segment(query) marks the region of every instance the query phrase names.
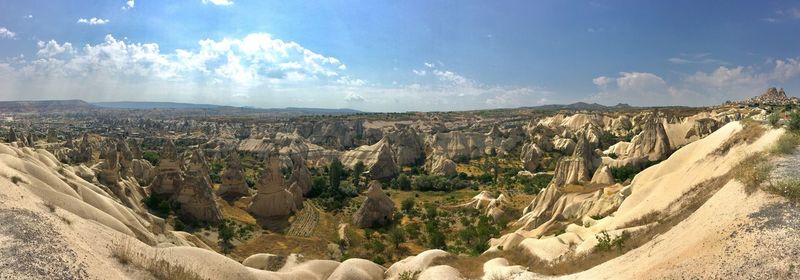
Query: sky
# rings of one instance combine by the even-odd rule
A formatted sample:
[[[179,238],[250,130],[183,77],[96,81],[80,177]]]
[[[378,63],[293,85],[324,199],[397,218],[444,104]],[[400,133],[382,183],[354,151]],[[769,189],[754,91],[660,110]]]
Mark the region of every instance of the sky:
[[[768,87],[784,87],[788,95],[800,95],[800,1],[649,1],[645,0],[591,1],[487,1],[453,0],[356,1],[154,0],[74,0],[0,0],[0,100],[82,99],[88,101],[166,101],[274,108],[293,107],[350,108],[368,111],[441,111],[504,108],[585,102],[639,105],[711,105],[761,94]]]

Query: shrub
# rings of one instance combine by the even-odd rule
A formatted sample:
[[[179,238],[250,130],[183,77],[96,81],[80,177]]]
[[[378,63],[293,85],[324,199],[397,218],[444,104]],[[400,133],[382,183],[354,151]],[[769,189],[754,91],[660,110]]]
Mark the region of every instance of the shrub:
[[[394,248],[399,248],[400,244],[406,241],[406,236],[404,232],[400,229],[398,228],[394,228],[389,231],[388,236],[389,241],[394,245]]]
[[[20,182],[25,183],[26,183],[21,177],[14,175],[16,176],[12,176],[11,179],[12,183],[15,183],[13,184],[18,185]]]
[[[553,175],[549,174],[542,175],[538,175],[533,177],[527,177],[523,176],[518,180],[523,186],[523,192],[533,195],[537,194],[549,184],[553,177]]]
[[[619,235],[613,238],[611,238],[607,231],[603,231],[596,235],[596,239],[598,240],[598,244],[596,244],[595,248],[600,251],[609,251],[615,247],[621,252],[624,245],[624,243],[628,238],[628,233],[624,231]]]
[[[790,200],[797,202],[800,201],[800,179],[795,178],[788,179],[782,180],[774,184],[770,184],[766,189],[768,192],[780,195],[785,197]]]
[[[148,161],[154,166],[155,166],[158,164],[160,156],[158,152],[152,151],[144,151],[142,155],[143,159],[147,160]]]
[[[401,203],[401,210],[405,213],[411,213],[413,210],[415,203],[415,201],[413,197],[408,197],[410,198],[404,199]]]
[[[789,119],[787,123],[787,126],[790,131],[800,131],[800,116],[797,112],[793,112],[789,114]]]
[[[734,178],[745,186],[745,189],[748,194],[753,193],[761,184],[769,179],[769,175],[773,167],[766,156],[762,153],[754,153],[744,159],[731,170],[734,175]]]
[[[770,125],[774,127],[778,127],[778,123],[780,119],[780,115],[777,113],[771,113],[767,118],[768,121]]]
[[[410,178],[405,174],[400,174],[396,179],[396,184],[399,189],[406,191],[411,190],[412,186],[412,182]]]
[[[779,138],[771,149],[770,152],[774,154],[792,154],[797,146],[800,145],[800,134],[792,132],[786,132]]]

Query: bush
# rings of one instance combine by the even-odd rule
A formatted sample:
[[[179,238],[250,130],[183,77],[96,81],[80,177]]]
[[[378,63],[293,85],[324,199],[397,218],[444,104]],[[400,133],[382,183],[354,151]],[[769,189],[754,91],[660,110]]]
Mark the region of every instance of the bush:
[[[774,184],[770,184],[766,189],[768,192],[783,196],[790,200],[797,202],[800,201],[800,179],[795,178],[791,178],[780,181]]]
[[[412,189],[419,191],[451,191],[465,188],[469,186],[469,182],[456,178],[449,179],[445,177],[441,176],[431,175],[420,175],[415,177],[412,183]]]
[[[780,119],[780,115],[777,113],[771,113],[767,118],[768,121],[770,125],[774,127],[778,127],[778,123]]]
[[[397,188],[398,188],[405,191],[411,190],[412,186],[412,182],[410,178],[405,174],[401,174],[396,178],[396,182]]]
[[[773,167],[766,156],[762,153],[754,153],[744,159],[736,166],[731,170],[735,179],[744,185],[745,189],[748,194],[753,193],[761,184],[769,179],[769,175]]]
[[[143,159],[144,159],[148,161],[154,166],[155,166],[158,164],[160,156],[158,152],[152,151],[146,151],[142,153]]]
[[[534,195],[539,193],[542,189],[546,188],[548,184],[552,181],[553,175],[549,174],[542,175],[538,175],[533,177],[527,177],[523,176],[517,180],[522,184],[523,188],[522,190],[527,194]]]
[[[412,212],[415,204],[415,201],[413,197],[409,197],[401,202],[401,210],[405,213],[407,214]]]
[[[596,244],[595,248],[600,251],[609,251],[615,247],[621,252],[625,241],[627,240],[628,236],[627,232],[623,231],[620,235],[613,238],[611,238],[607,231],[603,231],[595,236],[598,241],[598,244]]]
[[[796,133],[792,132],[786,132],[779,138],[771,149],[770,152],[774,154],[792,154],[797,146],[800,145],[800,135]]]
[[[789,114],[789,119],[787,123],[787,126],[790,131],[800,131],[800,116],[797,112],[793,112]]]
[[[470,162],[471,158],[469,156],[465,155],[458,155],[454,157],[453,160],[456,163],[465,164]]]

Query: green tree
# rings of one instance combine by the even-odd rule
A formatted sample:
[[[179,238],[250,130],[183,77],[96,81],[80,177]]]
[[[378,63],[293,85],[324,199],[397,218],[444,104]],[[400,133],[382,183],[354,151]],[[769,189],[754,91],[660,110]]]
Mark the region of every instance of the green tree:
[[[345,172],[344,167],[341,162],[338,158],[334,158],[330,165],[328,169],[329,187],[332,189],[338,189],[342,180],[345,176]]]
[[[356,188],[359,188],[362,173],[365,171],[365,166],[363,162],[362,161],[358,161],[353,168],[353,183]]]
[[[792,131],[800,131],[800,116],[797,112],[793,112],[789,115],[789,119],[787,123],[787,127]]]
[[[415,204],[415,201],[413,197],[408,197],[410,198],[404,199],[401,203],[401,209],[404,213],[408,214],[412,212]]]
[[[409,177],[405,174],[400,174],[396,179],[396,183],[398,188],[402,190],[407,191],[411,189],[412,185],[412,183]]]
[[[777,127],[780,119],[780,115],[776,112],[769,115],[767,119],[770,125],[774,127]]]
[[[400,244],[406,241],[406,237],[404,232],[400,229],[398,228],[394,228],[389,231],[388,236],[389,241],[393,244],[395,249],[398,248]]]

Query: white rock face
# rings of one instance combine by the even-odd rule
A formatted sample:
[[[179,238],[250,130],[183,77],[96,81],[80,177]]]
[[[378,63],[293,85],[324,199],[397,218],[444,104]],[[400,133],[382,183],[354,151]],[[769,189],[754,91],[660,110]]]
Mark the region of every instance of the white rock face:
[[[396,176],[399,172],[399,168],[395,161],[394,156],[389,139],[385,137],[378,142],[372,145],[366,146],[361,146],[353,150],[348,151],[342,154],[341,159],[343,165],[351,168],[356,165],[359,161],[363,163],[369,172],[370,178],[377,179],[391,178]]]
[[[614,179],[610,169],[608,166],[601,166],[603,167],[597,169],[592,178],[591,183],[596,184],[608,185],[613,184],[615,183],[615,179]]]

